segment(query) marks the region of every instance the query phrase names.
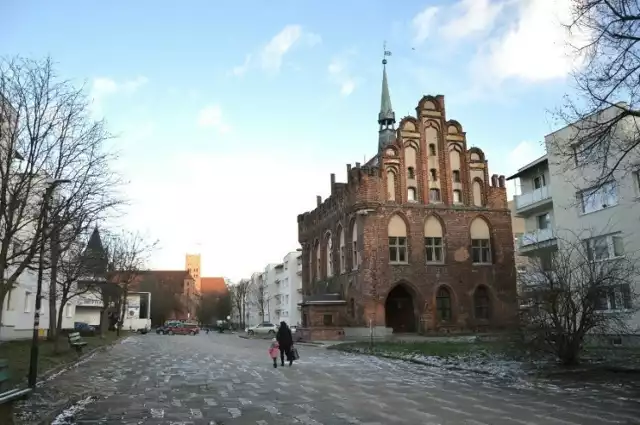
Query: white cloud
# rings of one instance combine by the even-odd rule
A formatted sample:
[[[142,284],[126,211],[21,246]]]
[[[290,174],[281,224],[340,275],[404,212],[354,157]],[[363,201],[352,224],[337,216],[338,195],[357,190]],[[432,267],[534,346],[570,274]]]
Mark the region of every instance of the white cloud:
[[[231,71],[233,75],[237,76],[241,76],[245,74],[251,64],[252,56],[251,54],[247,54],[245,58],[245,60],[243,64],[235,67]]]
[[[483,73],[486,79],[497,81],[513,78],[534,82],[563,78],[580,64],[579,59],[572,55],[571,49],[567,46],[567,42],[579,44],[584,40],[584,34],[575,33],[570,35],[564,27],[571,17],[572,0],[530,0],[526,1],[520,0],[516,6],[516,16],[506,32],[489,42],[480,52],[474,63],[475,70]]]
[[[278,72],[282,66],[283,58],[297,45],[305,45],[308,47],[312,47],[322,42],[321,36],[314,33],[305,31],[301,25],[287,25],[277,34],[256,54],[247,54],[243,64],[233,67],[229,73],[235,76],[240,76],[244,75],[257,61],[256,67],[257,66],[268,72]],[[256,55],[259,58],[255,60]]]
[[[423,43],[427,38],[431,32],[432,29],[435,22],[435,18],[439,10],[438,7],[429,6],[427,7],[415,16],[412,21],[411,24],[414,34],[413,40],[416,45]]]
[[[328,67],[329,76],[332,81],[339,86],[341,95],[348,96],[353,93],[357,84],[355,79],[348,70],[348,56],[352,56],[353,52],[351,52],[339,57],[334,57]]]
[[[104,77],[98,77],[93,79],[90,91],[90,97],[92,100],[91,108],[93,113],[97,118],[102,115],[103,101],[108,97],[117,94],[125,94],[130,95],[137,91],[139,88],[148,83],[148,79],[142,75],[134,79],[118,82],[110,78]]]
[[[504,2],[492,0],[461,0],[452,7],[448,15],[455,17],[443,25],[440,30],[445,38],[450,39],[459,39],[467,37],[474,33],[486,30],[492,27],[496,19],[505,6]]]
[[[200,110],[198,114],[197,121],[198,126],[205,128],[211,128],[216,130],[220,133],[224,134],[229,132],[231,128],[224,120],[222,108],[218,105],[209,105]]]

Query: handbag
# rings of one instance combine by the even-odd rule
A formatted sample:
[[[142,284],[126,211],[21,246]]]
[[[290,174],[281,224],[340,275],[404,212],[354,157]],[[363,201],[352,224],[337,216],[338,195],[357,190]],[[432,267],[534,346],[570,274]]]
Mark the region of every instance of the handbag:
[[[291,349],[291,355],[293,360],[299,360],[299,354],[297,348],[296,349],[295,347]]]

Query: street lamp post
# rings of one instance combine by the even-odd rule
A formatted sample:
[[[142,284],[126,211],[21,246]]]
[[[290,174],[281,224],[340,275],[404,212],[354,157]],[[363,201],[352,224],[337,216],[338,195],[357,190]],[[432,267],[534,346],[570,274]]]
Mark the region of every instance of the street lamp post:
[[[28,379],[28,383],[29,387],[34,388],[36,384],[39,349],[39,335],[40,313],[42,302],[42,287],[44,268],[44,258],[46,242],[47,215],[49,202],[51,196],[56,186],[63,183],[69,183],[69,180],[58,179],[51,182],[45,191],[42,206],[43,210],[41,215],[40,228],[39,260],[37,282],[34,318],[34,324],[30,357],[30,365]]]

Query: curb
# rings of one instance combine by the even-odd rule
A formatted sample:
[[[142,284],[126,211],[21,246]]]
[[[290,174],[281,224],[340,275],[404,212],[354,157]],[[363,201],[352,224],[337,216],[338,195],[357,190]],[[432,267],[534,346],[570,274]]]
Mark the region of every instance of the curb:
[[[295,342],[294,340],[294,345],[298,345],[307,346],[317,347],[321,348],[328,347],[327,345],[321,343],[309,342]],[[246,335],[238,335],[239,338],[250,340],[268,340],[268,338],[250,337]]]

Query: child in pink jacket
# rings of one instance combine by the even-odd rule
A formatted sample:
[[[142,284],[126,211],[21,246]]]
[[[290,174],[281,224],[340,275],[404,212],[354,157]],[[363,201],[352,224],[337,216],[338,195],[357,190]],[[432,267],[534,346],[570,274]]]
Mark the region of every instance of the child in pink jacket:
[[[276,339],[277,338],[273,338],[270,346],[268,352],[273,361],[273,367],[277,369],[277,358],[279,354],[279,345]]]

